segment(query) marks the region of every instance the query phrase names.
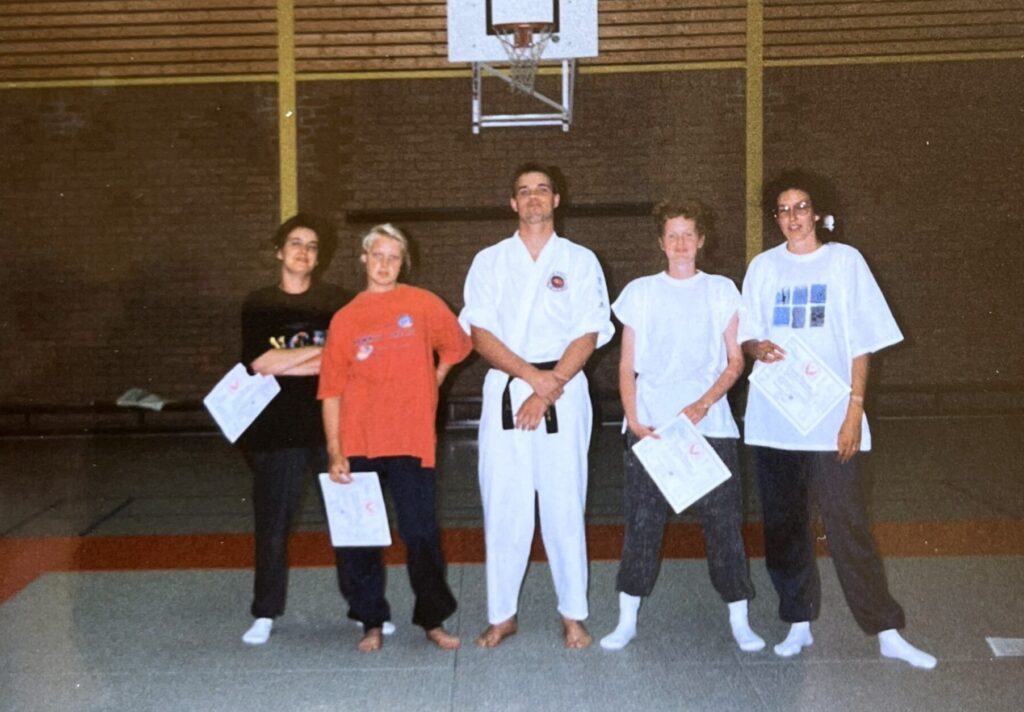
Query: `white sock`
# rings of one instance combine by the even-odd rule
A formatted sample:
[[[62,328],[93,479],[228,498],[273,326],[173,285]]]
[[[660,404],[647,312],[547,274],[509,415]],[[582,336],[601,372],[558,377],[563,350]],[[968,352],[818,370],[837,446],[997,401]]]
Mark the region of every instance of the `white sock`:
[[[884,657],[893,658],[905,661],[915,667],[925,669],[933,669],[937,663],[937,658],[915,647],[905,640],[896,629],[889,629],[878,633],[880,653]]]
[[[393,623],[389,621],[384,621],[381,627],[383,635],[388,636],[393,635],[396,629]],[[353,621],[354,624],[365,630],[364,625],[359,621]]]
[[[804,647],[810,647],[813,643],[813,638],[810,629],[810,622],[801,622],[793,623],[786,638],[774,647],[775,654],[781,657],[790,657],[799,654]]]
[[[636,631],[638,611],[641,601],[641,597],[620,592],[619,596],[620,614],[618,625],[613,632],[601,639],[600,643],[601,647],[607,650],[622,650],[636,635]]]
[[[751,652],[762,650],[765,646],[765,641],[751,629],[748,619],[748,602],[745,598],[728,604],[730,625],[734,639],[742,651]]]
[[[256,618],[251,627],[243,634],[242,639],[244,643],[251,645],[261,645],[266,643],[270,636],[272,627],[274,622],[272,618]]]

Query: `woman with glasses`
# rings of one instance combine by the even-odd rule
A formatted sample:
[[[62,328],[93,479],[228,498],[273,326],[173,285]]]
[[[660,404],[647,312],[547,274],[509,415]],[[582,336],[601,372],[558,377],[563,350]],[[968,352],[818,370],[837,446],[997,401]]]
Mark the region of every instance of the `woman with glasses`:
[[[661,546],[670,505],[632,450],[632,446],[681,414],[693,422],[733,475],[694,504],[691,509],[699,515],[707,547],[708,566],[712,584],[728,608],[732,636],[742,651],[758,651],[766,644],[748,625],[748,600],[754,596],[742,535],[742,508],[737,440],[739,433],[725,396],[743,371],[743,356],[736,339],[740,295],[731,279],[697,270],[698,259],[712,226],[710,210],[698,201],[664,200],[655,207],[654,215],[665,262],[664,271],[629,282],[612,307],[623,326],[618,384],[625,414],[624,489],[625,533],[616,587],[619,592],[620,618],[616,629],[601,640],[602,648],[619,651],[636,636],[637,617],[642,598],[651,594],[659,571]]]
[[[750,445],[762,499],[767,567],[780,599],[780,618],[792,625],[786,639],[774,647],[776,655],[789,658],[814,643],[809,624],[819,616],[821,592],[811,525],[810,497],[816,500],[825,528],[828,545],[844,596],[858,624],[866,633],[878,636],[881,656],[903,660],[918,668],[934,668],[937,659],[906,642],[898,631],[905,626],[904,612],[889,592],[883,565],[870,531],[865,501],[857,469],[857,452],[870,450],[871,441],[864,409],[871,353],[903,340],[879,287],[859,251],[848,245],[825,241],[819,228],[833,229],[829,194],[823,180],[804,172],[785,172],[765,188],[764,207],[773,216],[785,242],[758,255],[750,264],[743,285],[739,337],[744,352],[756,360],[753,377],[788,357],[782,345],[795,336],[850,388],[848,393],[805,432],[812,419],[799,430],[753,383],[749,391],[745,419],[745,442]]]

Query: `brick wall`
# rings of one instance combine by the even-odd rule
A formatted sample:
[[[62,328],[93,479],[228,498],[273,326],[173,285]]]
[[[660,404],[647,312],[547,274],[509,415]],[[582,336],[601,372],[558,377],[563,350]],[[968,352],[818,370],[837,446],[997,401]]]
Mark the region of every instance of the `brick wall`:
[[[577,87],[577,120],[568,134],[557,127],[522,129],[487,129],[475,137],[470,130],[470,81],[448,80],[303,84],[300,98],[302,158],[300,189],[304,207],[330,213],[344,234],[334,268],[347,278],[355,275],[356,242],[369,225],[346,223],[346,210],[437,208],[490,208],[507,206],[511,171],[524,160],[539,160],[561,166],[569,184],[564,200],[576,204],[649,202],[671,191],[702,196],[719,210],[722,240],[711,267],[737,278],[743,274],[742,208],[744,151],[743,78],[740,72],[692,72],[661,75],[582,76]],[[420,252],[414,281],[441,294],[456,310],[462,305],[462,283],[475,252],[512,233],[516,226],[512,210],[504,220],[405,223]],[[565,218],[560,230],[594,250],[603,263],[613,298],[630,279],[658,268],[658,251],[650,219],[644,218]],[[599,386],[614,389],[617,354],[607,347],[595,360],[594,375]],[[477,393],[484,365],[477,362],[466,365],[452,384],[454,393]],[[516,101],[502,85],[485,86],[486,109]]]
[[[1018,62],[972,62],[769,70],[766,79],[766,174],[797,162],[832,176],[839,192],[845,240],[861,249],[879,280],[907,339],[878,360],[885,383],[995,386],[1024,385],[1024,335],[1020,306],[1024,299],[1020,269],[1024,261],[1024,116],[1024,67]],[[772,245],[776,235],[765,228]]]
[[[0,403],[110,400],[131,385],[173,398],[199,398],[238,356],[237,311],[243,294],[276,274],[271,253],[260,246],[277,221],[276,89],[269,84],[6,91],[0,104],[0,238],[4,247],[0,355],[9,373],[0,386]],[[1022,256],[1020,107],[1024,104],[1024,67],[1014,62],[956,63],[772,69],[765,74],[765,173],[798,164],[833,175],[843,200],[845,238],[864,251],[909,338],[878,360],[877,379],[884,384],[992,384],[1022,388],[1019,268]],[[537,159],[561,165],[570,182],[567,199],[576,204],[648,202],[670,191],[699,195],[719,213],[719,245],[706,267],[740,280],[744,263],[744,81],[740,71],[580,76],[577,88],[576,121],[568,134],[556,128],[470,130],[469,79],[449,79],[299,83],[300,207],[333,217],[343,241],[327,278],[357,289],[356,238],[369,226],[349,221],[351,211],[421,208],[487,208],[505,205],[509,172],[522,160]],[[515,229],[512,213],[507,220],[407,222],[420,254],[414,281],[439,293],[458,310],[463,278],[474,253]],[[631,279],[659,267],[649,218],[585,218],[564,219],[564,233],[593,249],[604,265],[613,296]],[[595,358],[594,379],[601,391],[614,392],[617,352],[612,345]],[[456,374],[454,392],[475,393],[483,368],[476,362]],[[516,102],[496,83],[486,98]],[[775,244],[774,226],[765,224],[766,244]]]
[[[139,386],[171,398],[195,398],[237,353],[237,313],[242,293],[271,275],[255,246],[276,225],[277,189],[276,90],[268,85],[225,86],[7,91],[0,106],[0,133],[3,137],[0,177],[0,240],[4,246],[0,356],[8,374],[0,386],[0,402],[82,402],[115,398],[128,387]]]

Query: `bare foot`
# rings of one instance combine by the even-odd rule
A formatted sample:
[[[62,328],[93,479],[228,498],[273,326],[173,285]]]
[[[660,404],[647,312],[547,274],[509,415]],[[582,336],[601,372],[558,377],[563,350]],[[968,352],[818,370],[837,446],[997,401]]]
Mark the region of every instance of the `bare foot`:
[[[591,635],[580,621],[563,618],[563,623],[565,638],[565,647],[569,649],[583,649],[589,647],[593,640]]]
[[[497,624],[489,625],[485,631],[477,638],[476,643],[479,647],[486,648],[496,648],[504,639],[513,635],[517,632],[517,621],[515,615],[505,621]]]
[[[443,627],[440,626],[426,631],[426,638],[432,642],[440,648],[444,650],[455,650],[459,648],[461,643],[459,637],[449,634]]]
[[[382,630],[379,626],[367,630],[358,644],[357,649],[361,652],[376,652],[382,649],[383,637]]]

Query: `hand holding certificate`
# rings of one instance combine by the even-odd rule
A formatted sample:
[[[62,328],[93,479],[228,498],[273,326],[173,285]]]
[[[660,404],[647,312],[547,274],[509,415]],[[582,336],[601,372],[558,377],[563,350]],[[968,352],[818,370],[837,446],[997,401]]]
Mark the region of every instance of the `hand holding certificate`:
[[[319,477],[327,513],[332,545],[336,547],[366,547],[389,546],[392,542],[386,510],[377,473],[373,472],[353,472],[351,484],[340,484],[331,480],[328,473],[321,473]]]
[[[257,374],[251,376],[242,364],[238,363],[220,380],[202,401],[231,444],[247,429],[280,390],[280,386],[274,377]]]
[[[654,432],[659,437],[647,437],[634,444],[633,450],[676,514],[684,510],[730,477],[731,473],[714,450],[686,416],[679,415]]]
[[[803,436],[809,434],[833,408],[850,393],[850,387],[828,367],[826,363],[799,337],[791,333],[781,345],[786,351],[785,358],[773,364],[756,369],[749,378],[750,383],[762,393]]]

